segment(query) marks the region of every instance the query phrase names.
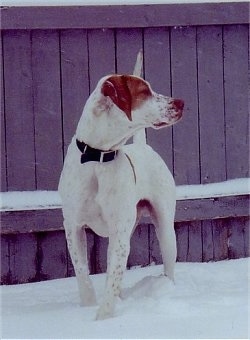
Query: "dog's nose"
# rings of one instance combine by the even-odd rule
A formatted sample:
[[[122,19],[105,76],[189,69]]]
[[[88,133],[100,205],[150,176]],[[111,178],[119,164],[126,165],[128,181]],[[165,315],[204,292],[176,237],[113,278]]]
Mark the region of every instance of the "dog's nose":
[[[184,107],[184,101],[180,99],[174,99],[172,103],[173,107],[177,110],[180,111],[182,111]]]

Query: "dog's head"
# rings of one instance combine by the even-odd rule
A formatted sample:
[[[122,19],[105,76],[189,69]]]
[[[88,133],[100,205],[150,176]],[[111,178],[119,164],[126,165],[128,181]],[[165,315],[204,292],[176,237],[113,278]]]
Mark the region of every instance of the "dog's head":
[[[77,127],[77,136],[79,140],[83,140],[91,146],[105,150],[116,150],[122,145],[140,129],[150,127],[157,129],[174,124],[181,118],[184,104],[182,100],[164,96],[156,93],[152,90],[148,82],[139,77],[128,75],[111,75],[101,78],[95,89],[88,99],[85,105],[82,116]]]
[[[176,122],[181,118],[184,105],[184,102],[180,99],[176,99],[160,95],[154,92],[151,88],[148,82],[139,77],[128,75],[111,75],[103,83],[101,87],[101,92],[105,97],[109,97],[116,106],[125,113],[127,117],[130,121],[137,120],[137,114],[141,118],[142,114],[136,113],[132,117],[132,112],[139,111],[139,110],[145,112],[145,116],[146,120],[145,123],[154,128],[160,128],[165,126],[174,124]],[[153,111],[148,115],[149,108]]]

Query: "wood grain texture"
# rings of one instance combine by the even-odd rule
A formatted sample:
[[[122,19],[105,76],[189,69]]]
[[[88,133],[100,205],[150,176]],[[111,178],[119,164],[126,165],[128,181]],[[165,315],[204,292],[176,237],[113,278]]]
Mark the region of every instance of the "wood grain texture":
[[[88,59],[87,30],[65,30],[60,33],[61,51],[61,66],[62,88],[63,130],[64,156],[68,146],[74,134],[84,106],[89,94],[89,78]]]
[[[36,171],[37,189],[56,190],[63,162],[62,147],[62,134],[61,111],[61,94],[60,71],[59,36],[58,32],[42,31],[34,31],[32,34],[32,58],[33,80],[34,102],[34,120],[36,163]]]
[[[1,159],[0,166],[0,189],[3,193],[3,191],[7,191],[7,176],[6,169],[7,171],[6,162],[6,155],[7,157],[6,148],[6,140],[5,142],[6,136],[5,116],[4,91],[4,76],[3,61],[2,40],[2,34],[0,31],[0,108],[1,112],[0,113],[1,117],[0,126],[0,137],[1,141],[0,150]]]
[[[149,228],[148,224],[141,224],[139,225],[138,225],[134,233],[131,238],[130,243],[130,254],[129,254],[127,266],[129,268],[133,266],[139,266],[137,265],[145,266],[150,264],[149,259]]]
[[[154,91],[167,96],[171,96],[171,77],[170,44],[170,37],[169,29],[164,27],[165,28],[147,28],[144,32],[144,49],[145,79],[149,81]],[[156,131],[152,128],[147,129],[147,142],[163,159],[172,172],[173,170],[173,155],[172,151],[173,147],[172,140],[172,127]]]
[[[12,284],[21,283],[32,282],[37,280],[37,240],[34,234],[19,234],[15,235],[9,235],[9,267],[10,279]]]
[[[203,25],[207,25],[243,23],[248,23],[249,19],[248,14],[248,2],[235,2],[233,3],[173,4],[151,5],[135,5],[97,6],[89,6],[41,7],[2,7],[1,12],[2,21],[1,25],[3,29],[39,29],[50,28],[48,29],[83,28],[128,27],[176,26]]]
[[[11,283],[10,261],[9,242],[9,236],[7,235],[1,235],[0,241],[1,265],[1,273],[0,284],[7,284]]]
[[[34,128],[32,75],[31,60],[31,39],[29,31],[7,31],[3,33],[4,76],[6,135],[8,190],[32,190],[36,189],[35,162]]]
[[[213,26],[209,27],[197,27],[198,76],[199,113],[200,129],[200,159],[201,183],[209,183],[222,181],[226,179],[225,140],[225,135],[224,126],[225,122],[224,115],[224,99],[223,76],[223,56],[222,33],[222,28],[218,26]]]
[[[248,43],[248,26],[245,25],[224,26],[224,76],[225,98],[225,118],[226,150],[227,178],[248,177],[249,175],[249,107],[247,91],[248,87],[248,74],[246,71],[248,68],[248,52],[249,48]]]
[[[143,33],[142,29],[136,28],[128,29],[116,29],[116,58],[117,70],[116,70],[118,74],[132,74],[137,56],[138,51],[142,49],[143,45]]]
[[[92,92],[96,86],[97,83],[100,79],[102,77],[109,74],[114,74],[116,69],[115,64],[115,39],[114,30],[110,29],[98,29],[94,30],[90,30],[88,33],[88,46],[89,56],[90,92]]]
[[[198,101],[197,67],[196,34],[196,27],[177,27],[171,29],[171,67],[172,89],[172,97],[183,99],[185,104],[184,108],[183,117],[177,124],[173,126],[173,147],[174,169],[174,177],[177,185],[183,184],[200,183],[200,179],[199,130]]]
[[[177,201],[175,221],[178,222],[194,221],[199,220],[208,220],[232,217],[245,217],[249,216],[249,195],[244,195],[242,196],[223,197],[211,199],[199,199],[193,200]],[[63,230],[63,219],[61,209],[49,209],[47,210],[37,210],[23,211],[1,212],[0,214],[1,228],[1,234],[30,233],[46,231]]]
[[[38,268],[38,272],[39,280],[45,280],[58,278],[67,277],[67,261],[66,242],[65,235],[63,231],[58,232],[56,231],[45,233],[40,233],[38,236],[38,261],[39,265]]]

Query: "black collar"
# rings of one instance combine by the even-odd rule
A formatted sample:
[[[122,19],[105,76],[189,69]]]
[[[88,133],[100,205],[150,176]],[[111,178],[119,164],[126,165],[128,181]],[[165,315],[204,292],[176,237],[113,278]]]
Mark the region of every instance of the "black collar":
[[[82,153],[81,158],[81,164],[91,161],[100,162],[100,163],[112,161],[116,156],[118,152],[119,151],[104,151],[97,149],[95,149],[91,147],[83,142],[82,142],[77,139],[76,140],[76,144],[78,148]]]

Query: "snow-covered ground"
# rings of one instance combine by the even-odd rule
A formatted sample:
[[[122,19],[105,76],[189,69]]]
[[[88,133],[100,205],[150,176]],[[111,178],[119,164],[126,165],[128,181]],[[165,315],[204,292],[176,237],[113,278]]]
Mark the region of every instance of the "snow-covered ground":
[[[80,338],[89,339],[93,338],[100,339],[108,338],[117,339],[135,338],[170,339],[190,339],[207,338],[214,339],[249,338],[248,327],[248,279],[249,259],[241,259],[212,263],[177,263],[175,285],[162,275],[162,266],[155,266],[133,269],[125,273],[122,296],[117,303],[115,318],[99,321],[94,320],[97,307],[80,307],[75,278],[71,278],[12,286],[0,286],[2,301],[2,338],[42,339],[46,338],[61,339],[69,338],[74,339]],[[92,276],[99,302],[103,293],[105,278],[104,274]]]

